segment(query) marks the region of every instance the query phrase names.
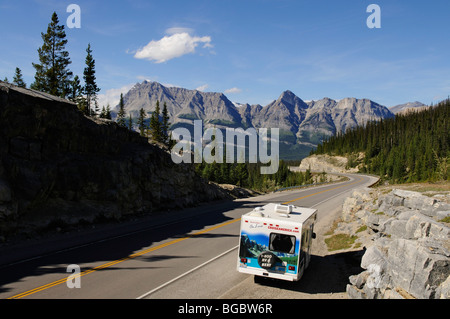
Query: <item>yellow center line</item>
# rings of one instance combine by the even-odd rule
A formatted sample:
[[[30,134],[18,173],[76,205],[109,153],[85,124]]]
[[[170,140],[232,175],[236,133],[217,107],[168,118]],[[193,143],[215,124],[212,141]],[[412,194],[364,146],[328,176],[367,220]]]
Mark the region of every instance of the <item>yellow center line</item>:
[[[180,242],[193,237],[197,236],[234,223],[241,220],[239,218],[208,228],[203,230],[187,236],[173,240],[169,242],[161,244],[157,246],[146,249],[130,255],[126,257],[116,260],[110,262],[90,269],[82,272],[76,275],[69,276],[70,279],[81,277],[94,272],[100,270],[113,266],[125,261],[130,260],[143,255],[160,249]],[[50,283],[19,294],[12,296],[7,299],[19,299],[36,293],[47,289],[61,284],[67,282],[68,276]]]
[[[228,225],[232,224],[241,220],[241,217],[209,228],[208,228],[190,235],[161,244],[138,252],[117,260],[112,261],[108,263],[83,271],[76,275],[72,275],[38,287],[13,296],[7,299],[19,299],[36,293],[50,288],[61,284],[67,282],[68,278],[72,279],[84,276],[94,272],[100,270],[113,266],[125,261],[130,260],[143,255],[160,249],[180,242],[193,237],[209,232]],[[363,179],[361,177],[359,180],[350,184],[346,184],[329,189],[321,191],[285,202],[282,204],[287,204],[312,196],[346,186],[352,185],[359,182]]]
[[[352,185],[360,182],[361,180],[362,182],[362,178],[361,177],[358,181],[350,183],[351,184],[346,184],[342,185],[329,189],[328,189],[321,191],[308,195],[291,200],[283,203],[281,203],[285,205],[299,200],[302,199],[306,198],[319,194],[333,190],[343,187]]]

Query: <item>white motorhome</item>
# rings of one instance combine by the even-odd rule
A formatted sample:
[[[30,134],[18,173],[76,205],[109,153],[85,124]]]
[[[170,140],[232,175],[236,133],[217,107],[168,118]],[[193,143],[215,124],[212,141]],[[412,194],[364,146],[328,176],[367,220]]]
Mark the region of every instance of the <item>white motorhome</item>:
[[[317,209],[271,203],[264,206],[256,208],[252,211],[243,215],[241,219],[240,242],[237,268],[239,272],[260,276],[291,281],[299,281],[308,265],[311,257],[310,252],[312,240],[315,236],[313,230],[317,215]]]

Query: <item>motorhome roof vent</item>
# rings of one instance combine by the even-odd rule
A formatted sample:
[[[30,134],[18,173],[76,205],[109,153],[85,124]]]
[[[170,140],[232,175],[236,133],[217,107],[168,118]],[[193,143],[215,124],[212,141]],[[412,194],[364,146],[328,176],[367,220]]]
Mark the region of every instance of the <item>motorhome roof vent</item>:
[[[280,214],[287,215],[291,213],[293,209],[293,206],[291,205],[285,205],[279,204],[275,206],[275,212]]]
[[[257,207],[249,214],[252,216],[260,217],[264,217],[263,210],[265,210],[261,207]]]

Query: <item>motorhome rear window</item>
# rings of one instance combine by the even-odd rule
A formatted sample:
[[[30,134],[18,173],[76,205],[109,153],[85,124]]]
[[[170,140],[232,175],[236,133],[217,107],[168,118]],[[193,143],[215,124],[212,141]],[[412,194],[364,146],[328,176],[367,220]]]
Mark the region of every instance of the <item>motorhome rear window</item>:
[[[295,236],[291,236],[283,234],[275,233],[271,233],[269,239],[270,237],[269,244],[269,249],[272,251],[277,251],[277,252],[293,254],[295,253],[295,246],[296,240]]]

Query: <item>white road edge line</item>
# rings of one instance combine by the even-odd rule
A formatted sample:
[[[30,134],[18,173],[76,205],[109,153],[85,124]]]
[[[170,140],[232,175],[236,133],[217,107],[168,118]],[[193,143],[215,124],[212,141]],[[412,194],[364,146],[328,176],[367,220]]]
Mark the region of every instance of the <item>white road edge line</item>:
[[[209,260],[194,268],[182,274],[163,284],[136,298],[137,299],[142,299],[163,288],[178,280],[187,275],[212,262],[217,259],[225,255],[239,247],[239,245],[236,246]],[[341,195],[344,193],[351,191],[360,186],[356,186],[356,187],[346,190],[335,195],[331,197],[312,206],[313,207],[315,207],[331,199]]]
[[[311,208],[313,208],[320,205],[321,204],[330,200],[347,192],[350,192],[356,189],[357,188],[361,187],[361,185],[357,185],[357,186],[351,188],[337,194],[322,201],[311,206]],[[373,183],[373,181],[370,182]],[[368,175],[363,175],[366,176]],[[366,185],[365,187],[367,187]]]
[[[138,297],[135,299],[142,299],[163,288],[178,280],[187,275],[212,262],[238,248],[240,246],[238,245],[234,247],[209,260],[194,268],[182,274],[163,284]]]

